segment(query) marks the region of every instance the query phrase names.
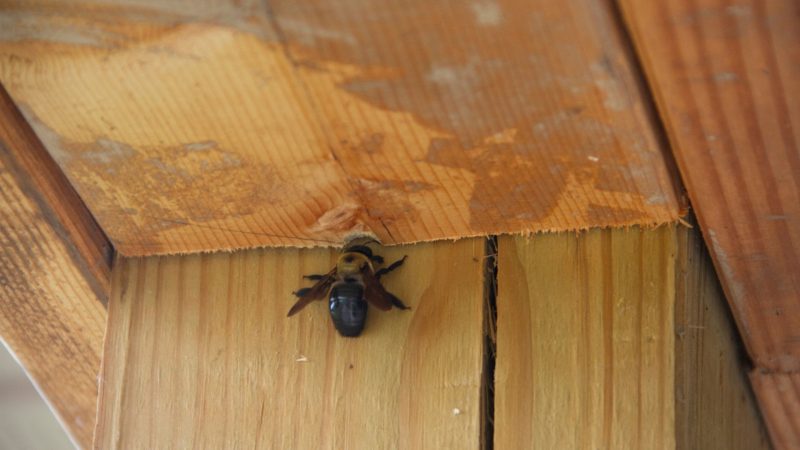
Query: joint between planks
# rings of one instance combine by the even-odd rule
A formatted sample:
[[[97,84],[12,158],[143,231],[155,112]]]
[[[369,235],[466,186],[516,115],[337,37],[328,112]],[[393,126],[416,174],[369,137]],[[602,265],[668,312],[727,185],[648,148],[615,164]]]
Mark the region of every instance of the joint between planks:
[[[494,448],[494,422],[495,400],[495,373],[497,350],[496,330],[497,316],[497,305],[496,301],[498,272],[497,259],[497,236],[486,237],[485,244],[484,267],[484,307],[483,311],[484,343],[483,353],[484,363],[482,376],[481,409],[482,414],[481,427],[481,445],[484,450],[490,450]]]

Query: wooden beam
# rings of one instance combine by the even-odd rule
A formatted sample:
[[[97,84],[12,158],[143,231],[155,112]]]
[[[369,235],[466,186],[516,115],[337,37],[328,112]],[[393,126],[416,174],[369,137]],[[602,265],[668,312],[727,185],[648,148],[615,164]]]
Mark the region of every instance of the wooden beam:
[[[113,248],[82,200],[52,157],[47,151],[6,91],[0,84],[0,149],[4,154],[6,170],[16,174],[17,184],[33,202],[37,203],[38,208],[43,217],[58,234],[69,242],[74,254],[73,259],[86,273],[85,278],[92,286],[97,296],[105,302],[108,295],[110,280],[110,271]]]
[[[675,235],[673,227],[663,227],[651,231],[597,230],[579,234],[546,234],[533,237],[503,237],[499,239],[495,443],[495,448],[674,448],[674,336],[673,332]]]
[[[388,261],[409,253],[408,264],[388,279],[389,287],[413,306],[412,312],[373,313],[365,335],[357,339],[340,339],[329,322],[323,301],[289,320],[283,316],[291,301],[286,293],[299,286],[302,273],[324,272],[337,257],[331,250],[258,250],[228,254],[121,259],[114,274],[96,448],[209,446],[224,447],[247,441],[275,447],[356,448],[386,444],[407,448],[458,448],[479,446],[482,426],[492,418],[495,448],[703,448],[720,444],[735,450],[769,448],[748,386],[733,327],[725,312],[711,266],[694,231],[672,226],[654,229],[597,230],[579,234],[547,234],[531,237],[500,237],[498,251],[498,308],[493,417],[482,418],[480,398],[484,372],[482,355],[483,241],[477,240],[387,248]]]
[[[790,113],[800,108],[800,72],[792,69],[800,63],[795,32],[800,25],[800,4],[793,0],[778,0],[733,2],[712,0],[671,0],[655,2],[621,1],[632,30],[690,196],[748,350],[756,365],[769,370],[800,371],[800,347],[797,343],[800,326],[800,214],[800,147],[795,133],[800,129],[800,114]]]
[[[781,373],[772,373],[756,370],[751,373],[751,380],[766,420],[772,441],[777,449],[793,449],[800,448],[800,429],[797,418],[800,414],[800,374],[796,373],[787,374]]]
[[[557,234],[500,238],[498,251],[497,344],[495,424],[495,448],[641,448],[684,449],[717,447],[743,450],[768,447],[744,377],[743,363],[736,357],[737,342],[713,288],[714,274],[697,249],[686,246],[688,229],[668,226],[647,230],[596,230],[579,234]],[[698,336],[696,327],[721,327]]]
[[[678,228],[676,254],[676,303],[675,308],[676,360],[676,440],[678,449],[704,449],[753,450],[770,448],[768,436],[747,378],[749,364],[710,258],[698,230]]]
[[[55,412],[77,445],[88,447],[92,442],[97,396],[96,379],[99,369],[106,314],[103,304],[106,300],[110,268],[108,262],[110,247],[84,206],[4,92],[0,89],[0,249],[0,337],[15,355]]]
[[[408,254],[407,264],[385,278],[387,288],[412,306],[410,311],[371,312],[364,335],[355,339],[340,338],[329,321],[326,302],[317,302],[290,319],[285,316],[293,301],[290,292],[303,284],[302,274],[326,272],[335,261],[336,253],[329,250],[265,250],[185,256],[121,259],[114,269],[95,447],[100,448],[231,448],[238,447],[293,448],[473,448],[479,447],[482,352],[482,280],[484,240],[467,240],[384,249],[387,262]]]
[[[800,79],[797,31],[800,26],[800,3],[794,0],[678,0],[652,1],[620,0],[621,5],[663,119],[676,158],[745,345],[758,370],[754,380],[782,379],[800,370],[800,232]],[[797,396],[787,398],[780,392],[766,392],[779,384],[762,382],[756,390],[762,406],[779,409],[763,411],[772,431],[782,429],[781,436],[772,435],[776,445],[787,442],[786,431],[794,429],[794,442],[800,441],[800,403]],[[772,399],[781,397],[794,406],[782,409]]]

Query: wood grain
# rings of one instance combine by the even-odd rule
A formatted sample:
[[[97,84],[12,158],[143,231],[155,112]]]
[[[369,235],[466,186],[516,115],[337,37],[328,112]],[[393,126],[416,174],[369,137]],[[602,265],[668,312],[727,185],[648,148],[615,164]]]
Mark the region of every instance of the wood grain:
[[[742,1],[708,0],[675,0],[648,2],[622,0],[623,10],[632,30],[690,196],[749,353],[757,366],[774,371],[800,371],[800,238],[800,150],[797,133],[800,128],[800,53],[796,42],[800,25],[800,4],[793,0]]]
[[[793,449],[800,448],[800,423],[797,419],[800,415],[800,373],[772,373],[756,370],[751,373],[751,380],[766,421],[773,444],[778,449]]]
[[[758,410],[747,376],[748,366],[738,334],[708,252],[704,246],[699,231],[678,227],[677,232],[675,328],[676,338],[675,358],[676,449],[766,450],[770,448],[767,432]]]
[[[662,449],[747,449],[770,448],[746,379],[744,364],[737,355],[738,343],[711,265],[692,230],[670,226],[649,230],[596,230],[579,234],[548,234],[529,237],[500,237],[498,255],[497,348],[495,396],[495,448],[593,449],[597,448]]]
[[[68,240],[75,253],[73,259],[76,265],[84,268],[87,281],[91,284],[98,298],[107,299],[110,286],[110,269],[113,250],[110,243],[73,187],[27,123],[1,84],[0,86],[0,144],[8,155],[8,164],[14,164],[19,180],[19,187],[25,190],[30,199],[39,203],[41,213],[46,215],[45,219],[61,237]]]
[[[495,424],[495,448],[588,449],[592,448],[675,449],[674,354],[673,312],[675,297],[675,266],[676,240],[674,227],[661,227],[654,230],[595,230],[580,234],[546,234],[528,238],[500,237],[498,254],[497,341]]]
[[[800,52],[797,44],[800,25],[800,3],[793,0],[740,1],[716,0],[671,0],[655,2],[620,1],[663,118],[678,164],[748,352],[759,370],[774,373],[776,381],[800,370],[800,182]],[[767,394],[770,398],[760,398],[760,405],[776,410],[764,410],[775,445],[781,448],[795,448],[786,444],[786,422],[800,430],[800,402],[794,397],[795,406],[785,410],[772,400],[778,392],[767,393],[774,384],[766,383],[756,390],[757,395]]]
[[[76,444],[85,447],[91,446],[97,398],[96,378],[98,374],[106,314],[103,304],[107,297],[109,267],[104,259],[103,238],[75,194],[58,173],[57,168],[5,96],[0,91],[0,249],[0,335],[48,402]]]
[[[368,232],[389,244],[492,234],[670,222],[680,215],[673,178],[629,54],[608,3],[589,0],[565,2],[511,0],[431,3],[419,0],[391,6],[380,0],[333,3],[323,1],[293,2],[279,0],[268,2],[111,2],[4,2],[3,15],[16,24],[0,32],[0,78],[122,255],[144,255],[263,246],[299,246],[338,245],[349,232]]]
[[[408,254],[406,265],[384,278],[387,288],[405,301],[413,309],[383,313],[372,308],[364,335],[355,339],[342,338],[334,331],[324,302],[316,302],[289,319],[285,316],[293,301],[289,293],[303,284],[300,274],[325,272],[335,262],[336,254],[329,250],[264,250],[184,256],[123,259],[114,268],[95,448],[371,448],[477,448],[479,444],[482,353],[482,299],[483,239],[385,249],[387,262]]]

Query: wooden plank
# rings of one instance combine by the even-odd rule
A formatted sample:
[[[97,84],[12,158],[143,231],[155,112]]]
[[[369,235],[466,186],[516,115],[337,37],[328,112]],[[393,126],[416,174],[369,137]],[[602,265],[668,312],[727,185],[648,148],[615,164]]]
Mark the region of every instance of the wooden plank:
[[[800,56],[797,43],[797,31],[800,26],[800,3],[793,0],[740,1],[714,0],[671,0],[655,2],[620,1],[663,118],[679,166],[748,352],[759,370],[775,374],[776,381],[800,370],[800,235],[800,147],[796,132],[800,129]],[[772,400],[777,393],[768,391],[775,384],[765,383],[756,390],[762,407],[778,409],[764,411],[775,446],[786,445],[786,422],[800,430],[800,414],[782,415],[800,409],[796,395],[784,398],[795,405],[786,410]],[[753,380],[771,380],[760,375]]]
[[[774,371],[800,371],[800,241],[800,149],[797,133],[800,128],[800,54],[797,43],[797,31],[800,26],[800,4],[794,0],[739,1],[713,0],[671,0],[655,2],[620,1],[652,87],[687,188],[748,351],[758,367]]]
[[[96,382],[106,318],[105,303],[109,269],[104,238],[84,207],[7,97],[0,89],[0,249],[0,337],[12,351],[46,399],[77,445],[88,447],[92,441],[97,397]]]
[[[336,3],[319,0],[300,3],[287,1],[255,2],[75,2],[4,2],[3,14],[16,24],[0,32],[0,77],[48,148],[75,185],[120,253],[132,256],[248,247],[338,245],[350,232],[371,232],[387,244],[491,234],[670,222],[680,216],[674,181],[629,55],[608,2],[528,0],[432,3],[423,0],[394,5],[378,0]]]
[[[765,418],[775,449],[793,449],[800,448],[800,409],[800,374],[770,373],[756,370],[751,373],[751,380]]]
[[[63,237],[68,239],[75,250],[77,259],[87,272],[87,279],[92,285],[98,297],[105,301],[110,287],[110,269],[113,250],[111,244],[64,174],[44,147],[9,96],[4,87],[0,84],[0,143],[10,159],[8,164],[13,164],[21,179],[19,187],[26,190],[31,199],[43,205],[40,211],[48,215],[47,219]]]
[[[766,429],[762,421],[746,376],[748,363],[743,353],[741,343],[709,255],[697,230],[678,228],[676,283],[675,328],[676,337],[676,441],[678,449],[768,450],[770,447]]]
[[[577,235],[558,234],[500,238],[498,255],[497,344],[494,427],[496,448],[540,448],[557,449],[624,448],[673,449],[717,448],[749,450],[770,447],[746,380],[744,364],[737,354],[738,343],[711,265],[694,231],[671,226],[654,229],[595,230]]]
[[[301,274],[324,272],[335,262],[336,254],[329,250],[276,249],[184,256],[121,259],[114,269],[95,447],[104,449],[123,448],[477,448],[479,444],[482,353],[482,279],[484,240],[477,239],[384,249],[388,262],[408,254],[406,265],[385,278],[386,287],[410,304],[411,311],[371,312],[364,335],[355,339],[341,338],[331,326],[325,302],[317,302],[289,319],[285,314],[293,302],[289,293],[302,284]]]
[[[544,448],[553,449],[628,448],[675,449],[674,362],[673,310],[675,298],[675,266],[676,240],[674,227],[661,227],[653,230],[594,230],[579,234],[545,234],[532,237],[500,237],[498,255],[497,342],[495,417],[495,448]]]

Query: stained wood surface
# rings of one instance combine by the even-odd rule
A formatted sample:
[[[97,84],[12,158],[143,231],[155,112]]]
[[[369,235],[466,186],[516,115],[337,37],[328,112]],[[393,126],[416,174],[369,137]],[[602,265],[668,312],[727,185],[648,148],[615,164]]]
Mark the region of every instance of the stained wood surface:
[[[797,43],[800,26],[800,3],[793,0],[742,1],[736,2],[722,0],[641,2],[625,0],[621,2],[661,111],[681,172],[747,348],[756,365],[769,370],[800,371],[800,238],[800,148],[796,134],[800,128],[800,54]]]
[[[652,231],[596,230],[581,234],[548,234],[527,238],[500,237],[498,252],[497,347],[495,398],[495,448],[544,448],[553,449],[628,448],[675,449],[674,322],[676,237],[674,227],[662,227]]]
[[[707,250],[697,229],[677,228],[675,325],[676,343],[675,355],[676,449],[767,450],[771,448],[768,436],[747,378],[748,366],[736,328]]]
[[[0,32],[0,78],[118,249],[125,256],[250,247],[336,245],[350,232],[370,232],[387,244],[508,232],[581,229],[596,226],[664,223],[680,215],[673,182],[630,56],[608,3],[589,0],[562,2],[513,0],[437,3],[418,1],[388,6],[384,1],[298,3],[280,0],[261,3],[102,2],[98,3],[4,2],[4,19],[16,25]]]
[[[800,415],[800,373],[772,373],[755,370],[750,377],[766,421],[775,449],[793,449],[800,448],[800,427],[797,419]]]
[[[50,405],[77,445],[87,447],[91,446],[97,398],[96,379],[99,369],[106,314],[103,304],[107,298],[109,268],[104,238],[53,162],[5,96],[0,91],[0,337],[14,354]]]
[[[383,278],[388,289],[404,300],[413,309],[383,313],[372,308],[364,334],[356,339],[340,338],[330,322],[326,302],[316,302],[289,319],[285,316],[293,301],[289,293],[303,284],[299,274],[324,272],[335,262],[336,254],[328,250],[260,250],[220,254],[122,259],[114,269],[95,448],[415,448],[477,448],[479,444],[482,353],[482,299],[483,239],[389,248],[383,253],[390,262],[408,253],[406,265]]]
[[[672,0],[653,2],[622,0],[621,4],[663,118],[678,164],[746,347],[757,368],[775,374],[776,379],[800,369],[800,175],[800,147],[797,134],[800,129],[800,55],[797,36],[800,29],[800,3],[793,0],[740,1],[712,0]],[[800,402],[796,396],[784,397],[793,407],[763,411],[769,421],[791,422],[794,430],[800,430]],[[765,393],[777,385],[765,382],[756,392],[772,398],[784,396],[779,392]],[[777,404],[763,397],[759,404],[771,408]],[[787,440],[772,434],[776,446]],[[773,433],[779,427],[776,422],[769,427]]]

